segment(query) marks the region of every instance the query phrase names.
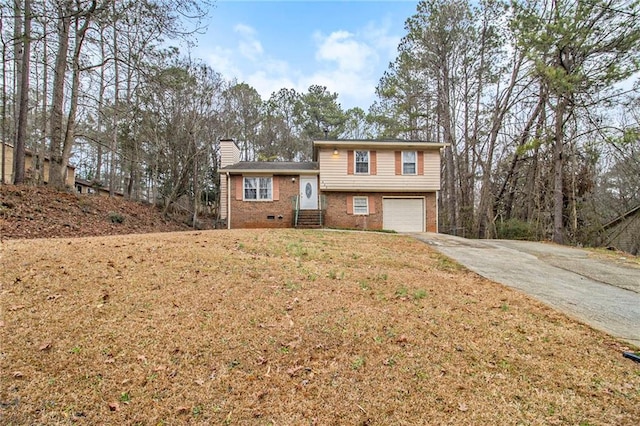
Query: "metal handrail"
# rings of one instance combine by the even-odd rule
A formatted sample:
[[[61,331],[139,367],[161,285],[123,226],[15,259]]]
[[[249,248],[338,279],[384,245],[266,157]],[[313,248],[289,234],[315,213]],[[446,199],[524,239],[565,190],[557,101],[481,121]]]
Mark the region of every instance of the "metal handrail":
[[[320,226],[324,228],[324,218],[325,212],[327,208],[327,202],[326,195],[322,194],[320,196],[320,209],[319,213],[320,217]]]

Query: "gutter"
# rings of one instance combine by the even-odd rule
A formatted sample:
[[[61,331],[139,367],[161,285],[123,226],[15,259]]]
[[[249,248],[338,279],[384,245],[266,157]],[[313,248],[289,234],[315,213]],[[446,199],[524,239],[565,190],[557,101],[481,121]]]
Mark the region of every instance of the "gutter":
[[[235,175],[289,175],[293,176],[304,175],[319,175],[320,173],[319,169],[310,170],[306,169],[230,169],[226,172],[228,176],[231,172]]]

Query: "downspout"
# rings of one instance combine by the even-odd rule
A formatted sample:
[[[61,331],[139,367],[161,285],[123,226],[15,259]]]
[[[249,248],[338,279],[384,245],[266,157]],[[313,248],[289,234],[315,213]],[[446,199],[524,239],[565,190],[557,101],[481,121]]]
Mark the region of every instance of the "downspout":
[[[227,229],[231,229],[231,200],[230,191],[231,187],[230,178],[230,173],[226,171],[227,185]]]

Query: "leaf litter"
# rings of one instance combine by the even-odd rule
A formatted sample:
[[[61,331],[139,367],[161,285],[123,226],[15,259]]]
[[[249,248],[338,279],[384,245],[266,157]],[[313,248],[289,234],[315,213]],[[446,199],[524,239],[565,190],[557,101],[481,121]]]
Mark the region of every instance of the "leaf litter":
[[[626,346],[607,335],[576,322],[519,293],[489,281],[449,262],[423,244],[401,235],[323,231],[269,230],[230,230],[66,239],[3,240],[1,353],[0,362],[0,414],[6,424],[276,424],[280,425],[315,424],[635,424],[640,416],[640,367],[619,355]]]

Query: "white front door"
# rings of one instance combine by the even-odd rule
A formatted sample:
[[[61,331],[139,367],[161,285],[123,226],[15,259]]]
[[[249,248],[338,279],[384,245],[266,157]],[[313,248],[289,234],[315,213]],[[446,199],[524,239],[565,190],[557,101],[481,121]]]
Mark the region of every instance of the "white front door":
[[[305,210],[314,210],[318,209],[318,189],[317,176],[300,176],[299,182],[300,186],[299,192],[300,194],[300,209]]]

